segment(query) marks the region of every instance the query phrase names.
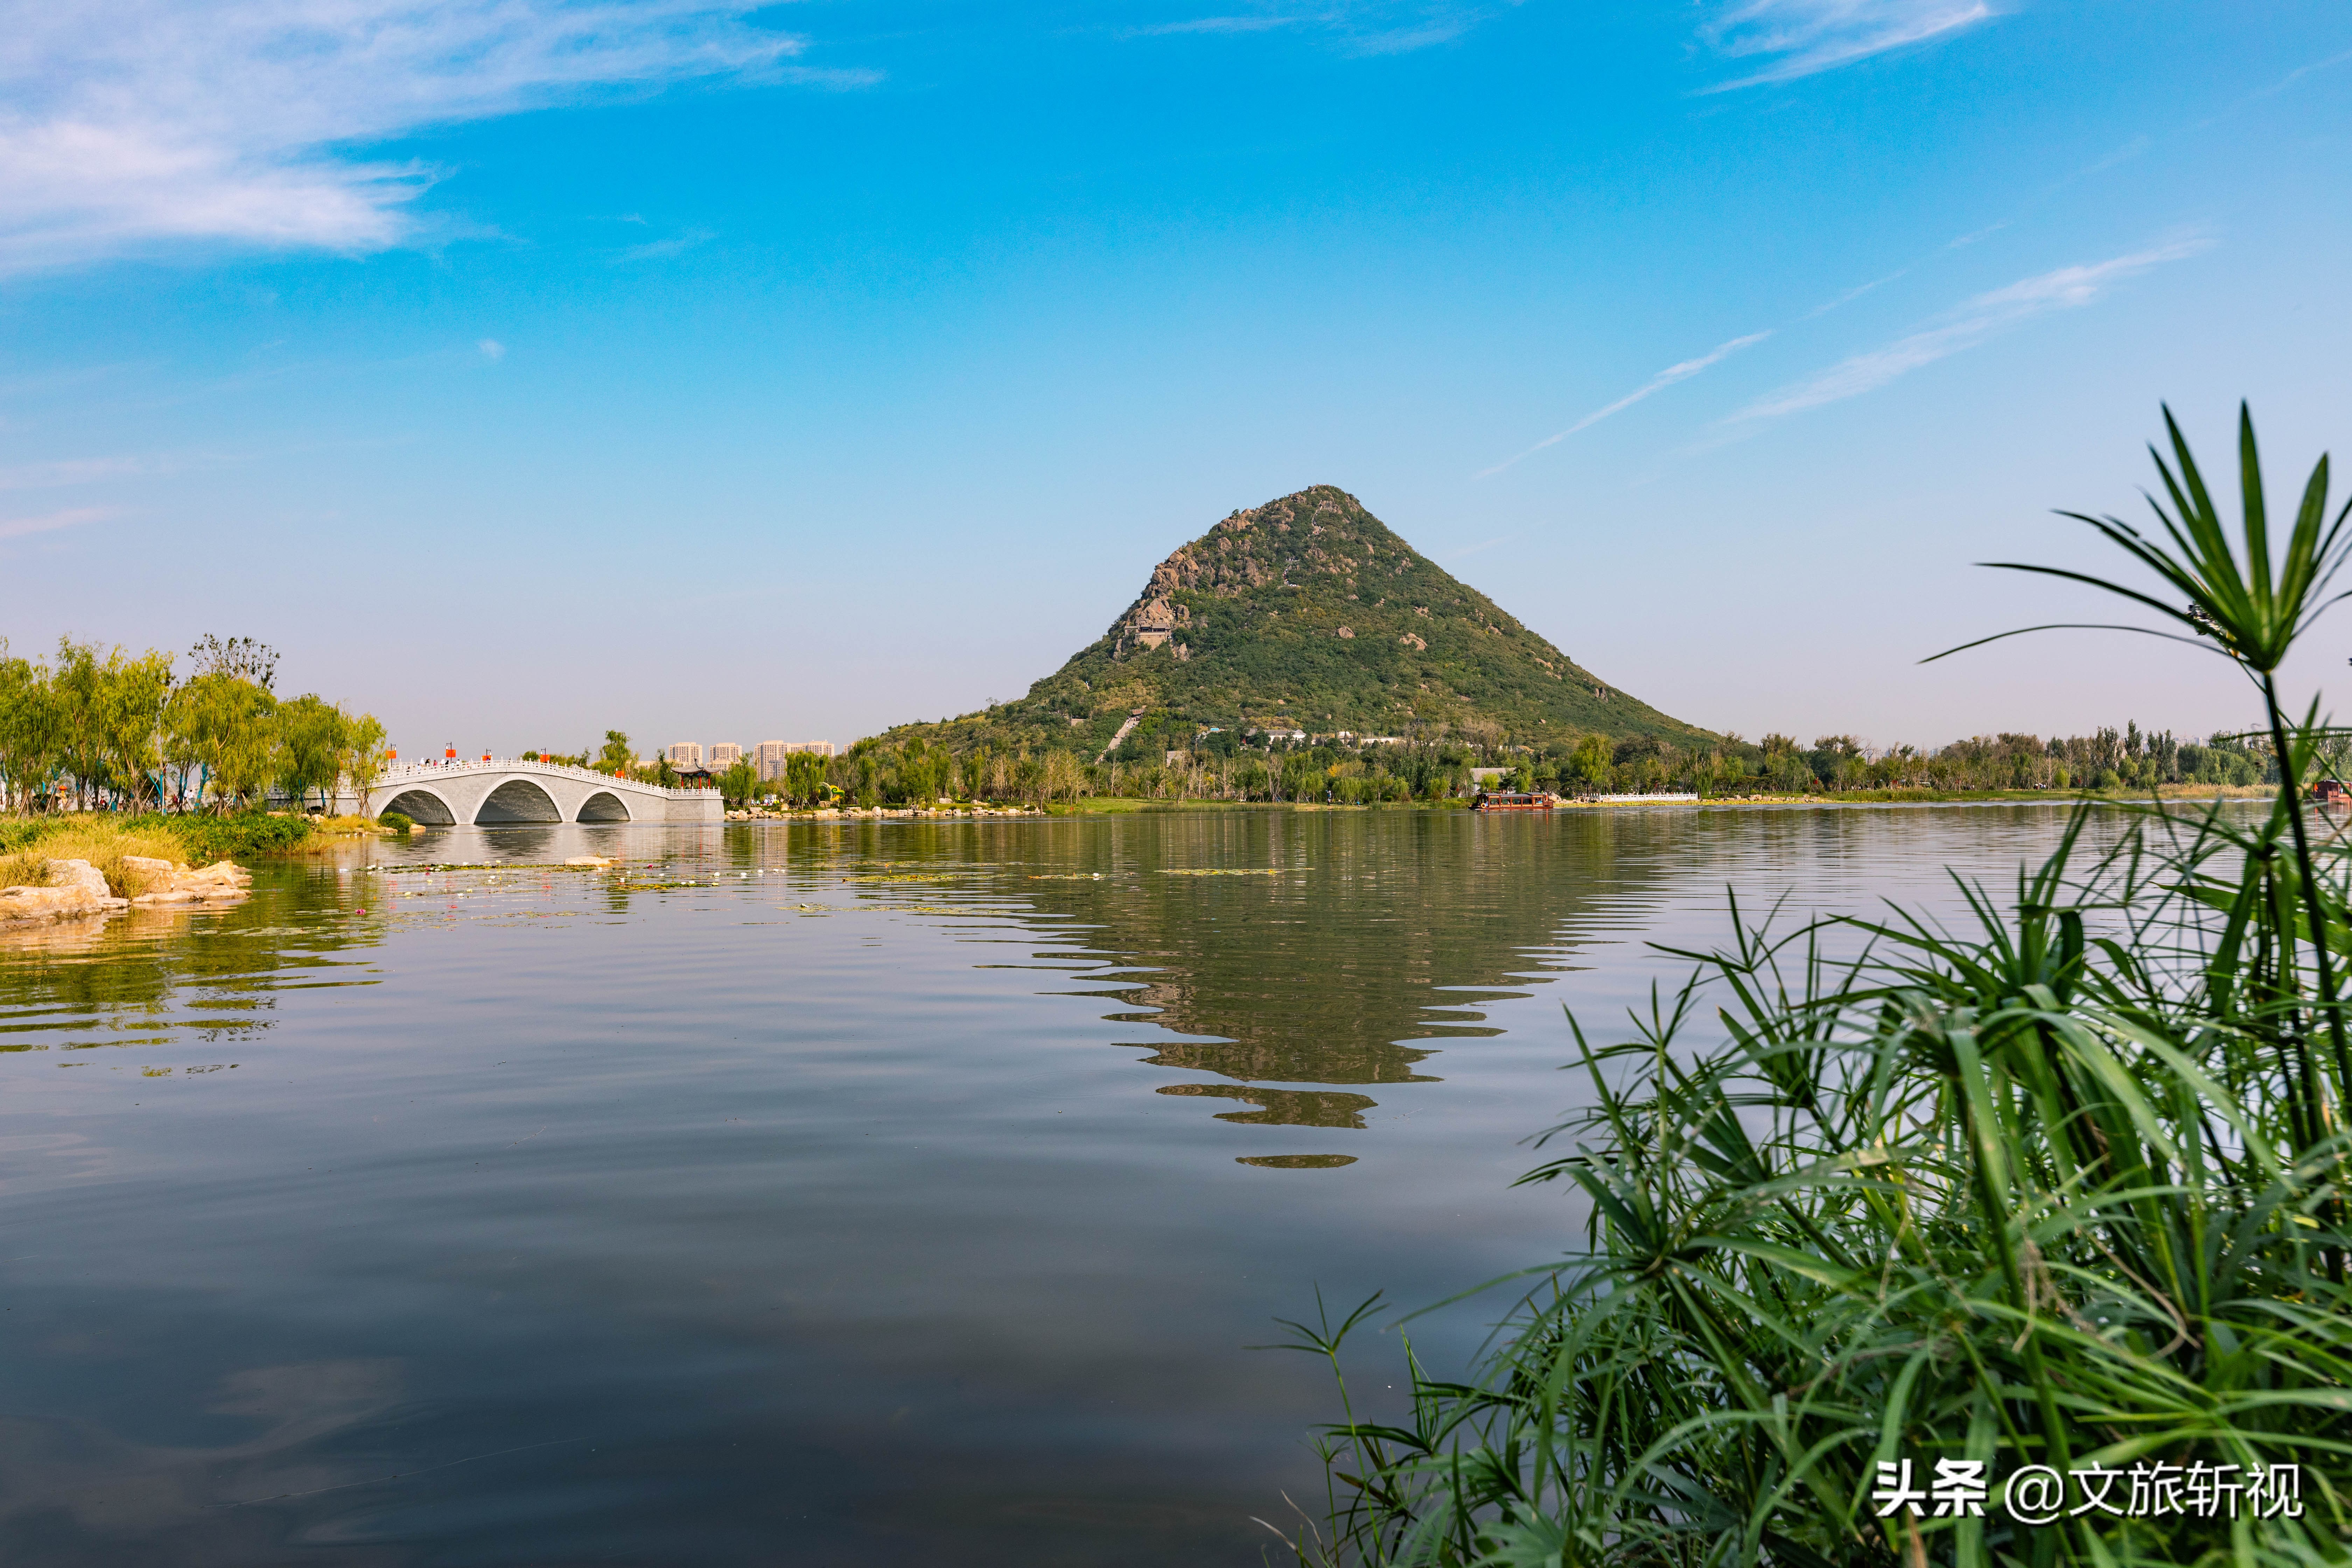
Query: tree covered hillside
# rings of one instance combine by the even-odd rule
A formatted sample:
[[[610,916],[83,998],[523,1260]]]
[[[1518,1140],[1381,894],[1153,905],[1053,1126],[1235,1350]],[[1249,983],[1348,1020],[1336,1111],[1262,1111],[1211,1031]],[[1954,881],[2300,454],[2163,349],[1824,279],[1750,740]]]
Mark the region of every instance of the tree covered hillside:
[[[1017,700],[934,725],[899,726],[885,739],[923,738],[956,750],[1052,745],[1093,756],[1140,710],[1166,734],[1192,726],[1534,742],[1564,735],[1651,736],[1683,743],[1709,737],[1610,685],[1412,548],[1343,490],[1319,485],[1231,516],[1160,563],[1137,600],[1096,640]]]

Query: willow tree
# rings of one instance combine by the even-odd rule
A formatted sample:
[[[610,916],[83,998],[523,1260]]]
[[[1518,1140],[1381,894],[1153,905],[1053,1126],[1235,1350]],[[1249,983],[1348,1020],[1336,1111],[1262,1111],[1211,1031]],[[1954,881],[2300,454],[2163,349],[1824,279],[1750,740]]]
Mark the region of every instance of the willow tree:
[[[364,713],[346,722],[343,742],[338,761],[339,771],[349,783],[362,816],[371,816],[371,794],[388,764],[385,726],[372,714]]]
[[[179,766],[201,770],[201,780],[193,798],[199,801],[210,793],[223,808],[238,807],[267,787],[275,772],[277,745],[276,700],[266,689],[239,676],[219,672],[197,676],[173,693],[164,713],[165,750]]]
[[[323,808],[341,774],[348,740],[349,718],[342,710],[314,694],[305,694],[281,703],[278,710],[278,746],[276,753],[278,781],[297,805],[306,804],[310,791],[320,792]]]
[[[62,712],[46,666],[21,657],[0,656],[0,806],[28,808],[53,775],[62,743]]]
[[[101,651],[100,645],[59,637],[57,665],[47,679],[56,711],[57,762],[74,782],[78,801],[90,806],[109,789],[140,802],[151,798],[161,761],[155,738],[170,682],[171,657],[152,650],[133,659],[119,647]]]
[[[105,663],[99,722],[107,786],[139,807],[152,806],[159,797],[163,760],[159,745],[162,714],[172,688],[172,657],[152,649],[136,658],[125,658],[118,648]]]

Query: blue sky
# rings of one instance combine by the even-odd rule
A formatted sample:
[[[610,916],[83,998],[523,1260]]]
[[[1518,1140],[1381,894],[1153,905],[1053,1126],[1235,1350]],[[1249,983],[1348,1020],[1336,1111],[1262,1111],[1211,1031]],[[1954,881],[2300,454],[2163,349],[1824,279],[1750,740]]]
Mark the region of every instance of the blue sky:
[[[1166,552],[1234,509],[1329,481],[1610,680],[1708,728],[1932,743],[1972,731],[2242,724],[2248,697],[2220,663],[2141,640],[2051,635],[1920,668],[1918,658],[1990,630],[2097,609],[2074,593],[1969,567],[1982,558],[2098,561],[2050,508],[2129,510],[2167,399],[2219,468],[2238,398],[2252,401],[2277,486],[2351,433],[2352,18],[2339,5],[1807,0],[1633,4],[709,5],[695,0],[114,0],[62,8],[8,0],[0,46],[0,630],[24,653],[68,633],[139,647],[253,634],[284,650],[282,682],[376,711],[405,747],[576,747],[613,725],[640,741],[850,737],[1015,695],[1105,628]],[[2296,671],[2307,688],[2352,649],[2350,623]]]

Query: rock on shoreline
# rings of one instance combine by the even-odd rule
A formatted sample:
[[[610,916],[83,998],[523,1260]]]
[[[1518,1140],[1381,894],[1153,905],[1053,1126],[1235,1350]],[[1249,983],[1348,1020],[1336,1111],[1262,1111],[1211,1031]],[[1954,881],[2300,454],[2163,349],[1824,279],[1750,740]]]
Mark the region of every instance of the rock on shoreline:
[[[47,861],[48,886],[0,889],[0,928],[118,912],[131,908],[191,904],[246,896],[251,883],[250,874],[226,859],[202,869],[191,869],[160,858],[125,856],[123,865],[147,889],[132,900],[114,896],[103,874],[88,859],[71,858]]]
[[[130,900],[114,897],[102,873],[85,858],[48,861],[49,886],[37,888],[21,887],[0,889],[0,922],[13,923],[73,917],[128,909]]]
[[[190,903],[243,896],[250,889],[251,874],[226,859],[195,870],[157,858],[124,856],[125,869],[140,876],[147,882],[147,889],[131,900],[136,906],[144,907]]]

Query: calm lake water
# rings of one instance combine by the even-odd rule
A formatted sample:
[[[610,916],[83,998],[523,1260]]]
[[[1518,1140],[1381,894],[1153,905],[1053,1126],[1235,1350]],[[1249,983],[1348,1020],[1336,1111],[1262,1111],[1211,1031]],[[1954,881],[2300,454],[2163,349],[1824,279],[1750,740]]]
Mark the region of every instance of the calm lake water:
[[[0,1560],[25,1564],[1245,1564],[1320,1487],[1307,1430],[1336,1414],[1326,1373],[1303,1355],[1244,1348],[1280,1337],[1272,1321],[1382,1290],[1408,1308],[1575,1246],[1576,1220],[1560,1193],[1508,1185],[1536,1158],[1522,1142],[1577,1100],[1563,1003],[1606,1036],[1673,963],[1646,945],[1720,941],[1727,883],[1752,906],[1867,912],[1885,896],[1951,911],[1947,863],[2005,886],[2063,827],[2054,807],[1576,811],[1553,817],[1241,812],[1046,820],[441,830],[327,861],[263,868],[246,904],[0,942]],[[1455,1371],[1489,1315],[1475,1306],[1415,1324],[1415,1342],[1440,1372]],[[1374,1401],[1394,1381],[1394,1335],[1368,1342],[1352,1375]],[[622,857],[626,869],[584,874],[554,864],[583,852]]]

